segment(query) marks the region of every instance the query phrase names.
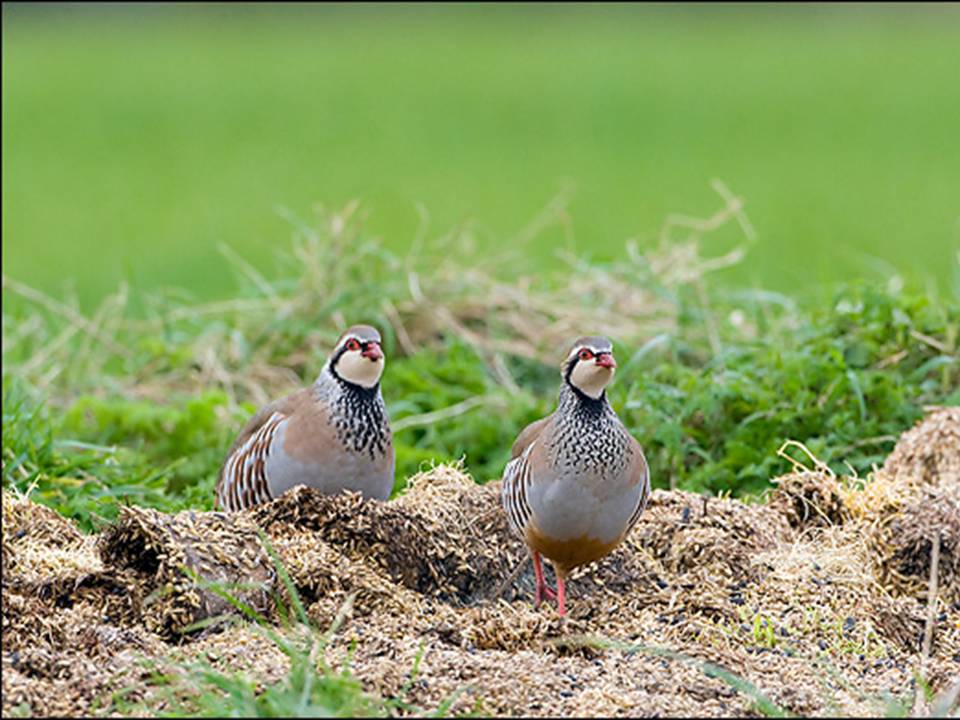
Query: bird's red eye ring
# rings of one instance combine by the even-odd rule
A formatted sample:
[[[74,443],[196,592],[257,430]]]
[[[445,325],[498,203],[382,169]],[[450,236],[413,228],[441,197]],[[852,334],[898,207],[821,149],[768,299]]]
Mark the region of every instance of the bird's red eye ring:
[[[360,350],[360,344],[357,339],[352,338],[347,341],[345,346],[348,351],[356,351]]]
[[[579,360],[589,360],[594,357],[593,353],[589,350],[584,348],[579,351],[578,356]]]

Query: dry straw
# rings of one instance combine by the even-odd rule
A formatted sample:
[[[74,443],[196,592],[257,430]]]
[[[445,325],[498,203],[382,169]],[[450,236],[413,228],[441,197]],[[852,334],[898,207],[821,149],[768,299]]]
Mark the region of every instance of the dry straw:
[[[669,217],[657,245],[642,253],[631,240],[622,259],[604,266],[586,263],[566,250],[558,251],[564,267],[556,271],[521,274],[523,249],[537,234],[565,221],[569,192],[560,193],[503,253],[478,252],[474,228],[466,223],[428,242],[425,228],[402,259],[390,253],[364,230],[362,209],[354,202],[335,212],[319,207],[315,226],[290,216],[295,231],[287,275],[273,283],[227,247],[222,251],[247,288],[245,298],[196,304],[182,300],[172,291],[146,299],[146,317],[135,315],[126,285],[88,316],[74,300],[61,302],[4,274],[3,291],[30,304],[29,319],[3,316],[3,357],[30,357],[17,371],[55,403],[67,403],[77,393],[106,393],[161,400],[173,393],[223,389],[233,403],[248,400],[259,405],[316,372],[322,357],[342,330],[360,317],[381,327],[400,355],[438,346],[454,335],[475,348],[500,384],[517,389],[503,358],[513,356],[553,364],[585,327],[601,328],[622,343],[637,347],[675,329],[683,291],[694,289],[705,321],[698,331],[719,349],[705,278],[713,271],[740,261],[745,245],[719,257],[704,257],[708,235],[727,224],[738,223],[748,244],[754,236],[741,202],[720,181],[713,181],[723,206],[710,218]],[[189,339],[189,362],[173,367],[163,355],[140,367],[131,361],[130,341],[148,338]],[[120,359],[132,370],[124,374],[103,374],[108,363]],[[279,326],[304,329],[300,338],[274,331]]]
[[[654,491],[649,509],[625,544],[603,561],[573,575],[569,619],[561,620],[551,608],[531,608],[532,577],[520,543],[510,535],[499,507],[498,482],[479,487],[459,467],[437,466],[411,479],[408,491],[392,503],[365,502],[357,496],[326,497],[302,488],[268,505],[241,514],[193,513],[170,515],[131,508],[100,537],[85,538],[53,512],[4,492],[4,714],[24,702],[34,714],[84,713],[124,686],[129,698],[159,710],[164,700],[148,688],[137,658],[169,664],[204,657],[221,669],[243,669],[266,684],[283,676],[289,661],[255,626],[209,596],[210,583],[233,584],[236,593],[277,623],[276,606],[260,604],[266,590],[280,588],[265,561],[259,526],[283,562],[312,621],[325,628],[340,612],[342,623],[323,653],[334,667],[347,657],[367,690],[429,708],[456,694],[454,712],[481,706],[486,713],[543,715],[744,714],[757,704],[798,714],[875,714],[889,711],[884,696],[908,697],[917,669],[945,703],[960,659],[960,616],[954,595],[958,529],[954,507],[930,502],[928,494],[953,490],[937,473],[902,475],[906,466],[890,462],[867,479],[836,478],[815,465],[780,479],[769,504],[752,504],[679,492]],[[960,448],[939,443],[960,427],[956,408],[937,411],[904,436],[890,458],[911,458],[912,467],[954,468]],[[939,530],[938,581],[931,583],[929,549],[917,539]],[[915,491],[890,490],[901,483],[916,483]],[[918,695],[916,713],[931,710]],[[416,680],[408,675],[419,657]]]

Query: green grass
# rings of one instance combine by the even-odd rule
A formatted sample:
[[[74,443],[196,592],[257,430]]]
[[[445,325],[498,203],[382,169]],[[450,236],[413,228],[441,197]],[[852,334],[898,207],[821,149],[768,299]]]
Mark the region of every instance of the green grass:
[[[914,291],[952,288],[958,235],[956,187],[960,187],[960,96],[954,89],[960,42],[960,13],[952,7],[762,8],[525,7],[435,8],[29,8],[3,6],[3,272],[58,295],[71,286],[91,308],[124,277],[141,290],[175,284],[201,299],[229,296],[235,286],[216,248],[223,241],[271,274],[274,247],[288,232],[277,206],[305,214],[315,201],[339,208],[349,198],[363,197],[370,209],[369,227],[394,251],[409,248],[427,208],[433,234],[470,218],[478,242],[493,249],[510,245],[535,214],[568,180],[576,186],[569,226],[576,249],[609,260],[629,236],[649,247],[663,218],[675,210],[704,214],[714,205],[708,181],[717,176],[746,199],[759,239],[750,262],[728,272],[732,286],[757,285],[828,299],[835,281],[900,273]],[[548,263],[569,238],[562,225],[553,225],[528,248],[532,258]]]
[[[98,524],[116,517],[118,503],[128,502],[170,510],[180,509],[188,499],[182,494],[169,491],[170,469],[178,464],[177,460],[154,466],[145,455],[132,448],[113,446],[109,447],[76,440],[65,431],[61,419],[51,417],[46,407],[31,396],[16,376],[3,373],[3,487],[17,490],[75,520],[85,529],[92,529]]]
[[[270,396],[313,380],[336,333],[331,316],[372,320],[384,330],[388,362],[382,385],[395,431],[398,491],[425,462],[463,459],[479,483],[500,477],[518,430],[554,409],[560,380],[556,358],[530,359],[509,351],[493,356],[458,332],[421,331],[415,355],[406,355],[383,313],[384,300],[404,308],[411,329],[425,319],[409,306],[408,278],[360,224],[348,223],[338,236],[313,245],[288,274],[245,284],[236,293],[243,310],[202,307],[170,298],[152,299],[149,322],[126,317],[124,306],[110,299],[83,325],[68,310],[50,305],[4,311],[3,481],[77,519],[86,528],[116,515],[118,503],[134,502],[167,510],[211,507],[217,470],[232,439],[257,406],[246,388],[265,383]],[[886,457],[900,433],[920,418],[928,404],[960,404],[960,303],[860,282],[836,287],[829,304],[797,304],[782,296],[709,287],[706,305],[697,287],[705,278],[673,286],[644,269],[657,258],[652,255],[634,265],[579,265],[604,288],[622,277],[659,300],[675,320],[673,329],[640,329],[637,338],[615,338],[620,367],[609,393],[613,406],[646,449],[654,486],[751,496],[770,488],[770,479],[791,469],[777,451],[788,440],[799,440],[839,474],[866,474]],[[498,292],[453,264],[449,284],[425,285],[427,316],[451,307],[490,342],[511,340],[506,316],[481,326],[468,319],[499,298],[476,294]],[[553,289],[568,284],[570,272],[561,270],[527,289],[530,307],[543,306]],[[473,271],[504,278],[510,260],[475,263]],[[559,308],[568,322],[581,322],[582,307]],[[296,379],[263,381],[281,370],[295,370]]]

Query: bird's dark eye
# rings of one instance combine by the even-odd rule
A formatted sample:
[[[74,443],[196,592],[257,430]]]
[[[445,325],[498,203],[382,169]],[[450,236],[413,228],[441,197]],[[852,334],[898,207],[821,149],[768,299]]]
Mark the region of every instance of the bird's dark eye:
[[[360,349],[360,343],[356,339],[352,338],[347,341],[345,348],[349,351],[356,351]]]
[[[578,354],[578,358],[581,360],[589,360],[594,357],[593,353],[587,349],[581,349]]]

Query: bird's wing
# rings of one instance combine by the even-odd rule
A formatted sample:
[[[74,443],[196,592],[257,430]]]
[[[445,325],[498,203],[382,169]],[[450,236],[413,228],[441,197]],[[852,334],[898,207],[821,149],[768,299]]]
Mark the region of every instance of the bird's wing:
[[[246,424],[232,445],[220,470],[215,490],[215,508],[233,511],[240,510],[271,499],[265,471],[265,464],[280,426],[288,420],[295,407],[303,401],[304,390],[263,406]]]
[[[513,445],[511,451],[511,460],[515,459],[522,455],[526,450],[540,435],[547,424],[553,417],[554,413],[533,422],[524,428],[518,436]]]
[[[528,499],[529,490],[533,475],[532,470],[533,449],[554,415],[550,415],[530,424],[520,433],[511,450],[511,459],[505,467],[501,492],[501,500],[508,517],[509,524],[513,530],[522,536],[532,513]]]
[[[634,437],[630,436],[631,460],[625,471],[633,481],[639,483],[641,488],[637,506],[628,522],[626,533],[630,531],[639,519],[648,503],[651,488],[648,465],[641,447]]]
[[[505,466],[501,491],[501,501],[506,512],[511,529],[522,537],[532,513],[528,500],[528,492],[532,474],[530,459],[533,442],[526,448],[520,456],[513,459]]]

